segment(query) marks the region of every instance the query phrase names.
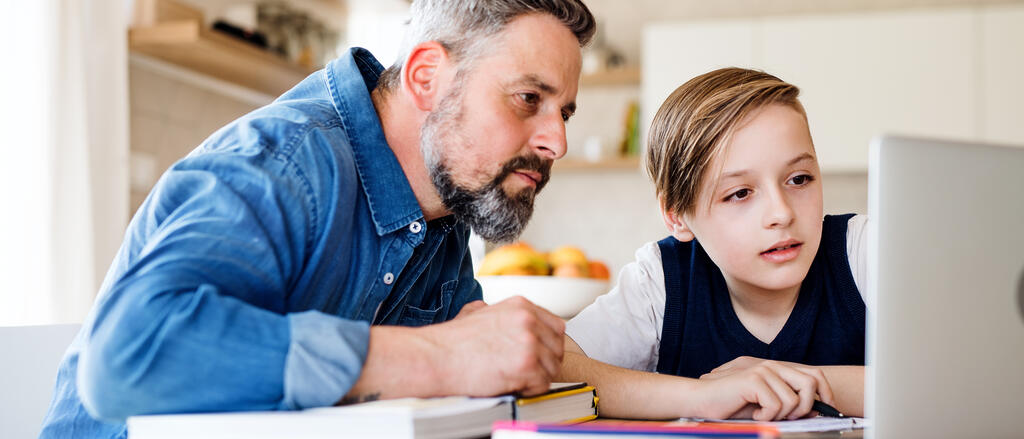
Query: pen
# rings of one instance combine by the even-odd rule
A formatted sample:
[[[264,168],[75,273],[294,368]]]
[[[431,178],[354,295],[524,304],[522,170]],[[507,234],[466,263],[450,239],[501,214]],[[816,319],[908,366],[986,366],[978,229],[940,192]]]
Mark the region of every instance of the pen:
[[[815,400],[812,405],[812,409],[818,412],[821,416],[831,417],[842,418],[846,416],[833,407],[821,401]]]

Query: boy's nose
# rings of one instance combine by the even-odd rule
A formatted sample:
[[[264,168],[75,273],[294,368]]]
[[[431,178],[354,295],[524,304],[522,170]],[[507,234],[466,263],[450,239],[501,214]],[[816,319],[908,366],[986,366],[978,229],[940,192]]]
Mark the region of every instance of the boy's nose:
[[[764,217],[763,226],[770,229],[789,226],[793,222],[794,214],[790,202],[784,193],[780,190],[774,190],[768,195],[769,205]]]

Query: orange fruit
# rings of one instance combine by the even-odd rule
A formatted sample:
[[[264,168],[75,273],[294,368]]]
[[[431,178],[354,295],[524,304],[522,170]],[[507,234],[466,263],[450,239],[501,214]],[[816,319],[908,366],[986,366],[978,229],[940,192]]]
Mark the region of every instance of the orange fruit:
[[[557,266],[565,264],[574,264],[579,265],[584,269],[587,267],[587,260],[583,251],[577,247],[569,246],[562,246],[551,251],[548,255],[549,263],[553,266]]]
[[[595,279],[608,280],[610,279],[610,271],[608,267],[603,263],[599,261],[589,261],[589,267],[590,277]]]
[[[552,272],[552,275],[558,277],[567,277],[584,278],[588,277],[588,274],[584,268],[585,267],[572,263],[565,263],[561,265],[555,266]]]

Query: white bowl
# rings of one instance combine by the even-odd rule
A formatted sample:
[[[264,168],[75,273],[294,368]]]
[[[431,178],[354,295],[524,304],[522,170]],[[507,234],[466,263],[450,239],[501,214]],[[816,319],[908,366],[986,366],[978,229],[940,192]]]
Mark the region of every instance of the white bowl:
[[[480,276],[476,278],[481,285],[483,300],[488,304],[493,304],[513,296],[522,296],[534,303],[567,320],[574,316],[587,306],[594,302],[597,297],[609,291],[611,285],[605,280],[548,276],[530,276],[500,275],[498,276]]]

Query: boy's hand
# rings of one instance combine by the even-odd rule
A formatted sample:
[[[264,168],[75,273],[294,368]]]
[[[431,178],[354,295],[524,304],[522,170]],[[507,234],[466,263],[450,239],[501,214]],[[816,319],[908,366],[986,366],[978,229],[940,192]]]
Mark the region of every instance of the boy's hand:
[[[750,417],[756,420],[765,421],[801,418],[811,413],[813,401],[817,398],[828,404],[834,404],[832,390],[824,375],[819,369],[794,363],[779,362],[748,357],[740,357],[701,377],[705,407],[703,418],[724,419],[735,417]]]
[[[722,378],[757,365],[770,360],[747,356],[740,356],[724,364],[701,376],[700,379],[713,379]],[[778,361],[771,361],[774,363],[793,368],[815,377],[829,392],[829,399],[831,399],[831,389],[823,371],[820,368],[797,363]],[[830,401],[824,401],[823,402],[830,403]],[[826,396],[822,395],[823,399]]]
[[[700,379],[714,379],[728,376],[738,371],[746,369],[766,360],[760,358],[745,356],[741,356],[719,366],[705,374],[701,375]]]

